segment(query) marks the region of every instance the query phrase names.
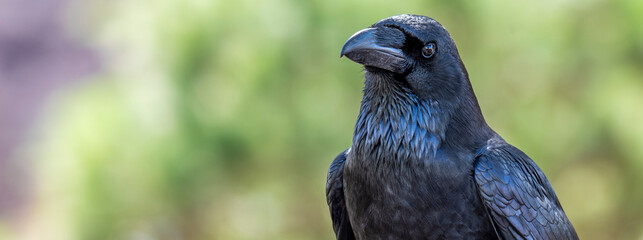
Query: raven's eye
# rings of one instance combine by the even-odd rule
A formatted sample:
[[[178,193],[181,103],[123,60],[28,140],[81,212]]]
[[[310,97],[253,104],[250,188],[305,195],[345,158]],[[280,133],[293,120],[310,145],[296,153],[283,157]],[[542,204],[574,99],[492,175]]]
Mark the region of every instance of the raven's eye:
[[[433,56],[436,50],[436,46],[435,43],[428,43],[423,47],[422,52],[422,54],[425,58],[429,58]]]

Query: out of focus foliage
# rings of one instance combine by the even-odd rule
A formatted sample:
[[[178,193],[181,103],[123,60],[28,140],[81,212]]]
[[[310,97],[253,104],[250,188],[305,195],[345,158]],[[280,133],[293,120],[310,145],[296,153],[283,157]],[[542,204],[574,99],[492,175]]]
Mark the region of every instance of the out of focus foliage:
[[[435,17],[450,31],[459,48],[487,120],[504,138],[529,154],[548,175],[566,211],[582,239],[643,239],[643,90],[643,0],[540,1],[433,1],[247,0],[231,1],[209,0],[104,1],[92,0],[70,4],[67,15],[70,32],[100,53],[103,69],[89,80],[65,89],[52,98],[38,122],[38,131],[24,149],[33,160],[35,186],[32,205],[20,231],[0,231],[7,239],[150,239],[332,239],[332,230],[324,194],[326,170],[334,156],[351,145],[352,129],[361,99],[362,73],[359,65],[338,57],[342,44],[351,34],[383,18],[404,12]]]

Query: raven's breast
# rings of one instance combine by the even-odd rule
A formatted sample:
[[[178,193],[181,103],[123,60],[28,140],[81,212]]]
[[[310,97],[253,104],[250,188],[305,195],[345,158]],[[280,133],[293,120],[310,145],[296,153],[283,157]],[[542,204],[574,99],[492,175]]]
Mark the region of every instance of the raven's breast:
[[[471,173],[471,169],[466,166],[461,166],[460,161],[438,154],[435,158],[419,160],[408,160],[404,164],[395,159],[379,159],[380,165],[368,164],[374,161],[368,154],[360,156],[359,152],[352,152],[349,157],[347,166],[344,171],[345,198],[352,227],[358,239],[495,239],[495,234],[488,217],[477,194]],[[396,161],[400,164],[391,164]]]

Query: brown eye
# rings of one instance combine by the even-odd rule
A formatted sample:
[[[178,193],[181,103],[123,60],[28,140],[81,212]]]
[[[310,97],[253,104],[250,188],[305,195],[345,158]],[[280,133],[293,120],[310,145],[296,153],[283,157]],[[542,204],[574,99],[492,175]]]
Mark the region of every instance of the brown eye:
[[[435,43],[428,43],[423,47],[422,52],[422,54],[425,58],[429,58],[433,56],[436,50],[436,46]]]

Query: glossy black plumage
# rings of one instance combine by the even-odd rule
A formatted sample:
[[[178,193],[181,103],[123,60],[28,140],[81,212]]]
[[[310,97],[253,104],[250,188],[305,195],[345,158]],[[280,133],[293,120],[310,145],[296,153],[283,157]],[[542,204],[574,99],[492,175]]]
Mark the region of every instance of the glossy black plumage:
[[[347,150],[338,155],[332,163],[328,174],[326,191],[327,201],[331,214],[333,226],[337,239],[348,240],[354,240],[355,238],[348,216],[344,200],[343,187],[343,170],[346,158]]]
[[[341,55],[365,66],[365,79],[364,96],[356,124],[351,148],[338,155],[329,168],[327,183],[327,199],[337,239],[577,239],[576,233],[563,211],[554,192],[541,170],[521,151],[507,143],[487,125],[482,115],[456,47],[448,32],[437,22],[427,17],[411,15],[398,15],[381,21],[353,35],[343,47]],[[422,49],[428,43],[437,50],[428,56]]]
[[[577,239],[576,233],[566,216],[551,186],[545,176],[535,163],[520,150],[500,140],[492,139],[480,152],[476,159],[475,166],[475,179],[478,186],[478,190],[501,236],[505,239]]]

